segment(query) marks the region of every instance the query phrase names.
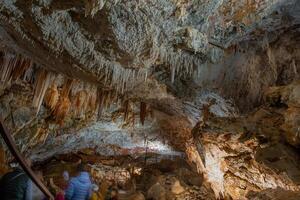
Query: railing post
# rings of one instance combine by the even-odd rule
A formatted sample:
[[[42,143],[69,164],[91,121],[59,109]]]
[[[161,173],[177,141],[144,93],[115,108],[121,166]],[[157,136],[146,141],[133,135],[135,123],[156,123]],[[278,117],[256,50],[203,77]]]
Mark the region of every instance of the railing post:
[[[47,197],[51,200],[55,200],[53,196],[42,182],[36,177],[34,173],[28,165],[25,160],[21,154],[18,150],[16,145],[11,135],[4,125],[2,120],[0,117],[0,133],[4,141],[9,149],[11,153],[18,162],[25,172],[29,177],[37,186],[45,195]]]

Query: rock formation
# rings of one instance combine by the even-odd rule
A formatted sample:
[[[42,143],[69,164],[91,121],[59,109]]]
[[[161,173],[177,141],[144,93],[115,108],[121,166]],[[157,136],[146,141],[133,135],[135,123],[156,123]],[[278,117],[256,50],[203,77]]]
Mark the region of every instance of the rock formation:
[[[112,178],[111,172],[116,170],[126,177],[125,186],[131,192],[123,196],[129,199],[139,199],[156,198],[161,195],[161,199],[269,199],[282,196],[297,199],[300,192],[300,170],[299,166],[300,130],[300,0],[201,0],[197,1],[179,0],[86,0],[82,1],[36,0],[32,1],[14,0],[1,0],[0,5],[0,117],[11,132],[20,151],[35,162],[36,167],[44,167],[48,160],[53,162],[53,166],[60,166],[61,162],[76,163],[78,157],[83,162],[91,164],[100,171],[94,177],[104,173]],[[0,176],[9,169],[9,164],[13,159],[0,139]],[[166,160],[172,162],[177,169],[163,165]],[[141,169],[142,173],[137,175],[130,170],[135,167]],[[45,173],[51,174],[51,170],[46,168]],[[57,181],[57,176],[48,176]],[[124,165],[123,159],[130,159]],[[149,170],[155,174],[151,177]]]

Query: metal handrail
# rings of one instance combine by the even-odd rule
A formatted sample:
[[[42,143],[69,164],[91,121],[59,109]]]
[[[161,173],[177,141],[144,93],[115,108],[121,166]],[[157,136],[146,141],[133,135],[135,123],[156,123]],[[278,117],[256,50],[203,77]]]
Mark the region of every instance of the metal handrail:
[[[28,165],[25,160],[21,154],[18,150],[16,145],[11,135],[7,129],[4,125],[2,119],[0,119],[0,131],[1,135],[10,151],[15,158],[21,166],[25,172],[29,177],[37,186],[45,195],[47,197],[51,200],[55,200],[53,196],[43,183],[39,180],[31,169]]]

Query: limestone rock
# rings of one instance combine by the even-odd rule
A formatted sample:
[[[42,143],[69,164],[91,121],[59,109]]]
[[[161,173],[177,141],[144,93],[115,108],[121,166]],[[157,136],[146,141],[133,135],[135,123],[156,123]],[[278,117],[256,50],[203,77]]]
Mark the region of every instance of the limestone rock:
[[[171,188],[171,192],[176,195],[183,193],[185,190],[181,185],[179,181],[180,180],[176,180],[172,185]]]
[[[281,126],[280,128],[282,128],[284,132],[284,136],[290,144],[294,145],[296,147],[300,145],[300,135],[299,137],[300,132],[299,127],[300,123],[299,118],[299,114],[300,110],[299,109],[300,103],[299,98],[300,100],[300,85],[298,81],[295,82],[286,86],[275,87],[271,87],[270,89],[266,91],[265,98],[267,103],[274,107],[282,107],[284,108],[281,112],[284,118],[284,122]]]
[[[166,191],[164,187],[159,183],[155,183],[155,184],[151,186],[147,192],[147,198],[157,200],[166,200]]]
[[[279,200],[283,199],[290,200],[296,200],[300,198],[300,194],[296,192],[287,191],[279,188],[277,189],[271,189],[265,190],[261,192],[251,192],[247,195],[248,199],[255,200],[275,200],[273,199]]]
[[[197,186],[199,187],[201,186],[203,181],[203,177],[195,172],[192,171],[187,169],[188,168],[180,168],[175,171],[177,172],[175,172],[180,179],[181,180],[186,184],[193,186]]]
[[[33,118],[34,114],[33,110],[28,107],[21,107],[19,108],[13,112],[13,116],[14,122],[16,126],[17,127],[21,127],[27,123],[28,122]]]
[[[294,107],[287,109],[284,114],[285,122],[282,126],[282,127],[285,132],[285,134],[284,134],[290,144],[297,146],[300,146],[300,108]]]
[[[138,192],[134,194],[129,197],[128,196],[128,200],[145,200],[145,199],[144,195],[140,192]]]
[[[6,119],[10,114],[11,112],[10,103],[13,99],[13,95],[11,94],[9,95],[3,95],[1,99],[0,108],[0,116],[2,119]]]
[[[233,199],[244,199],[249,191],[260,191],[264,189],[274,189],[278,187],[291,191],[298,192],[300,191],[299,179],[300,175],[300,169],[297,163],[299,163],[298,157],[294,150],[287,146],[283,145],[276,146],[260,138],[261,136],[255,134],[256,128],[250,132],[242,128],[246,128],[245,119],[212,119],[204,128],[199,130],[199,136],[198,141],[200,141],[204,152],[204,156],[202,161],[204,164],[204,179],[210,183],[217,197],[220,193],[224,197],[229,195]],[[257,126],[257,130],[261,129]],[[281,141],[276,140],[277,143]],[[265,126],[266,124],[261,125]]]

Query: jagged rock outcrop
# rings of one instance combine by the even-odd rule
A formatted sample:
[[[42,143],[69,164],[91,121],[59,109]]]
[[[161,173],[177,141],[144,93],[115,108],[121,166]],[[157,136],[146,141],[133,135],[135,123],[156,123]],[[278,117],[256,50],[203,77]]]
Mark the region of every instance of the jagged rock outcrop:
[[[270,106],[277,107],[282,107],[283,110],[282,113],[284,117],[284,122],[281,126],[280,128],[284,131],[284,135],[288,142],[293,145],[297,147],[299,147],[300,143],[300,138],[299,134],[300,132],[299,127],[300,123],[299,118],[300,109],[299,111],[300,105],[300,101],[299,103],[300,97],[300,86],[299,81],[296,82],[287,86],[276,87],[272,87],[269,91],[267,91],[265,96],[266,100],[270,105]]]
[[[297,118],[293,118],[292,110],[298,108],[292,107],[298,104],[287,103],[296,101],[293,97],[298,95],[297,89],[299,83],[295,83],[288,86],[284,86],[276,88],[271,88],[266,95],[267,102],[272,106],[260,108],[246,117],[230,118],[221,118],[209,117],[206,122],[199,123],[194,130],[195,145],[199,148],[194,148],[190,156],[199,167],[198,170],[204,174],[204,179],[210,183],[216,195],[221,197],[227,196],[236,199],[246,199],[247,195],[251,191],[256,191],[257,193],[262,190],[281,188],[283,190],[299,193],[300,187],[300,179],[299,156],[296,149],[289,144],[295,145],[297,138],[297,131],[292,131],[298,127],[298,123],[291,123],[290,119],[297,121]]]
[[[1,0],[0,5],[0,116],[11,131],[20,149],[36,161],[42,161],[56,155],[92,148],[98,153],[111,156],[153,153],[170,156],[185,155],[190,164],[208,184],[197,189],[212,198],[207,193],[209,183],[218,197],[229,196],[234,199],[259,198],[275,194],[299,192],[299,156],[296,148],[300,147],[299,125],[300,99],[299,79],[300,67],[300,0],[201,0],[197,1],[179,0],[113,0],[70,0],[66,1],[52,0]],[[177,195],[194,194],[192,188]]]

